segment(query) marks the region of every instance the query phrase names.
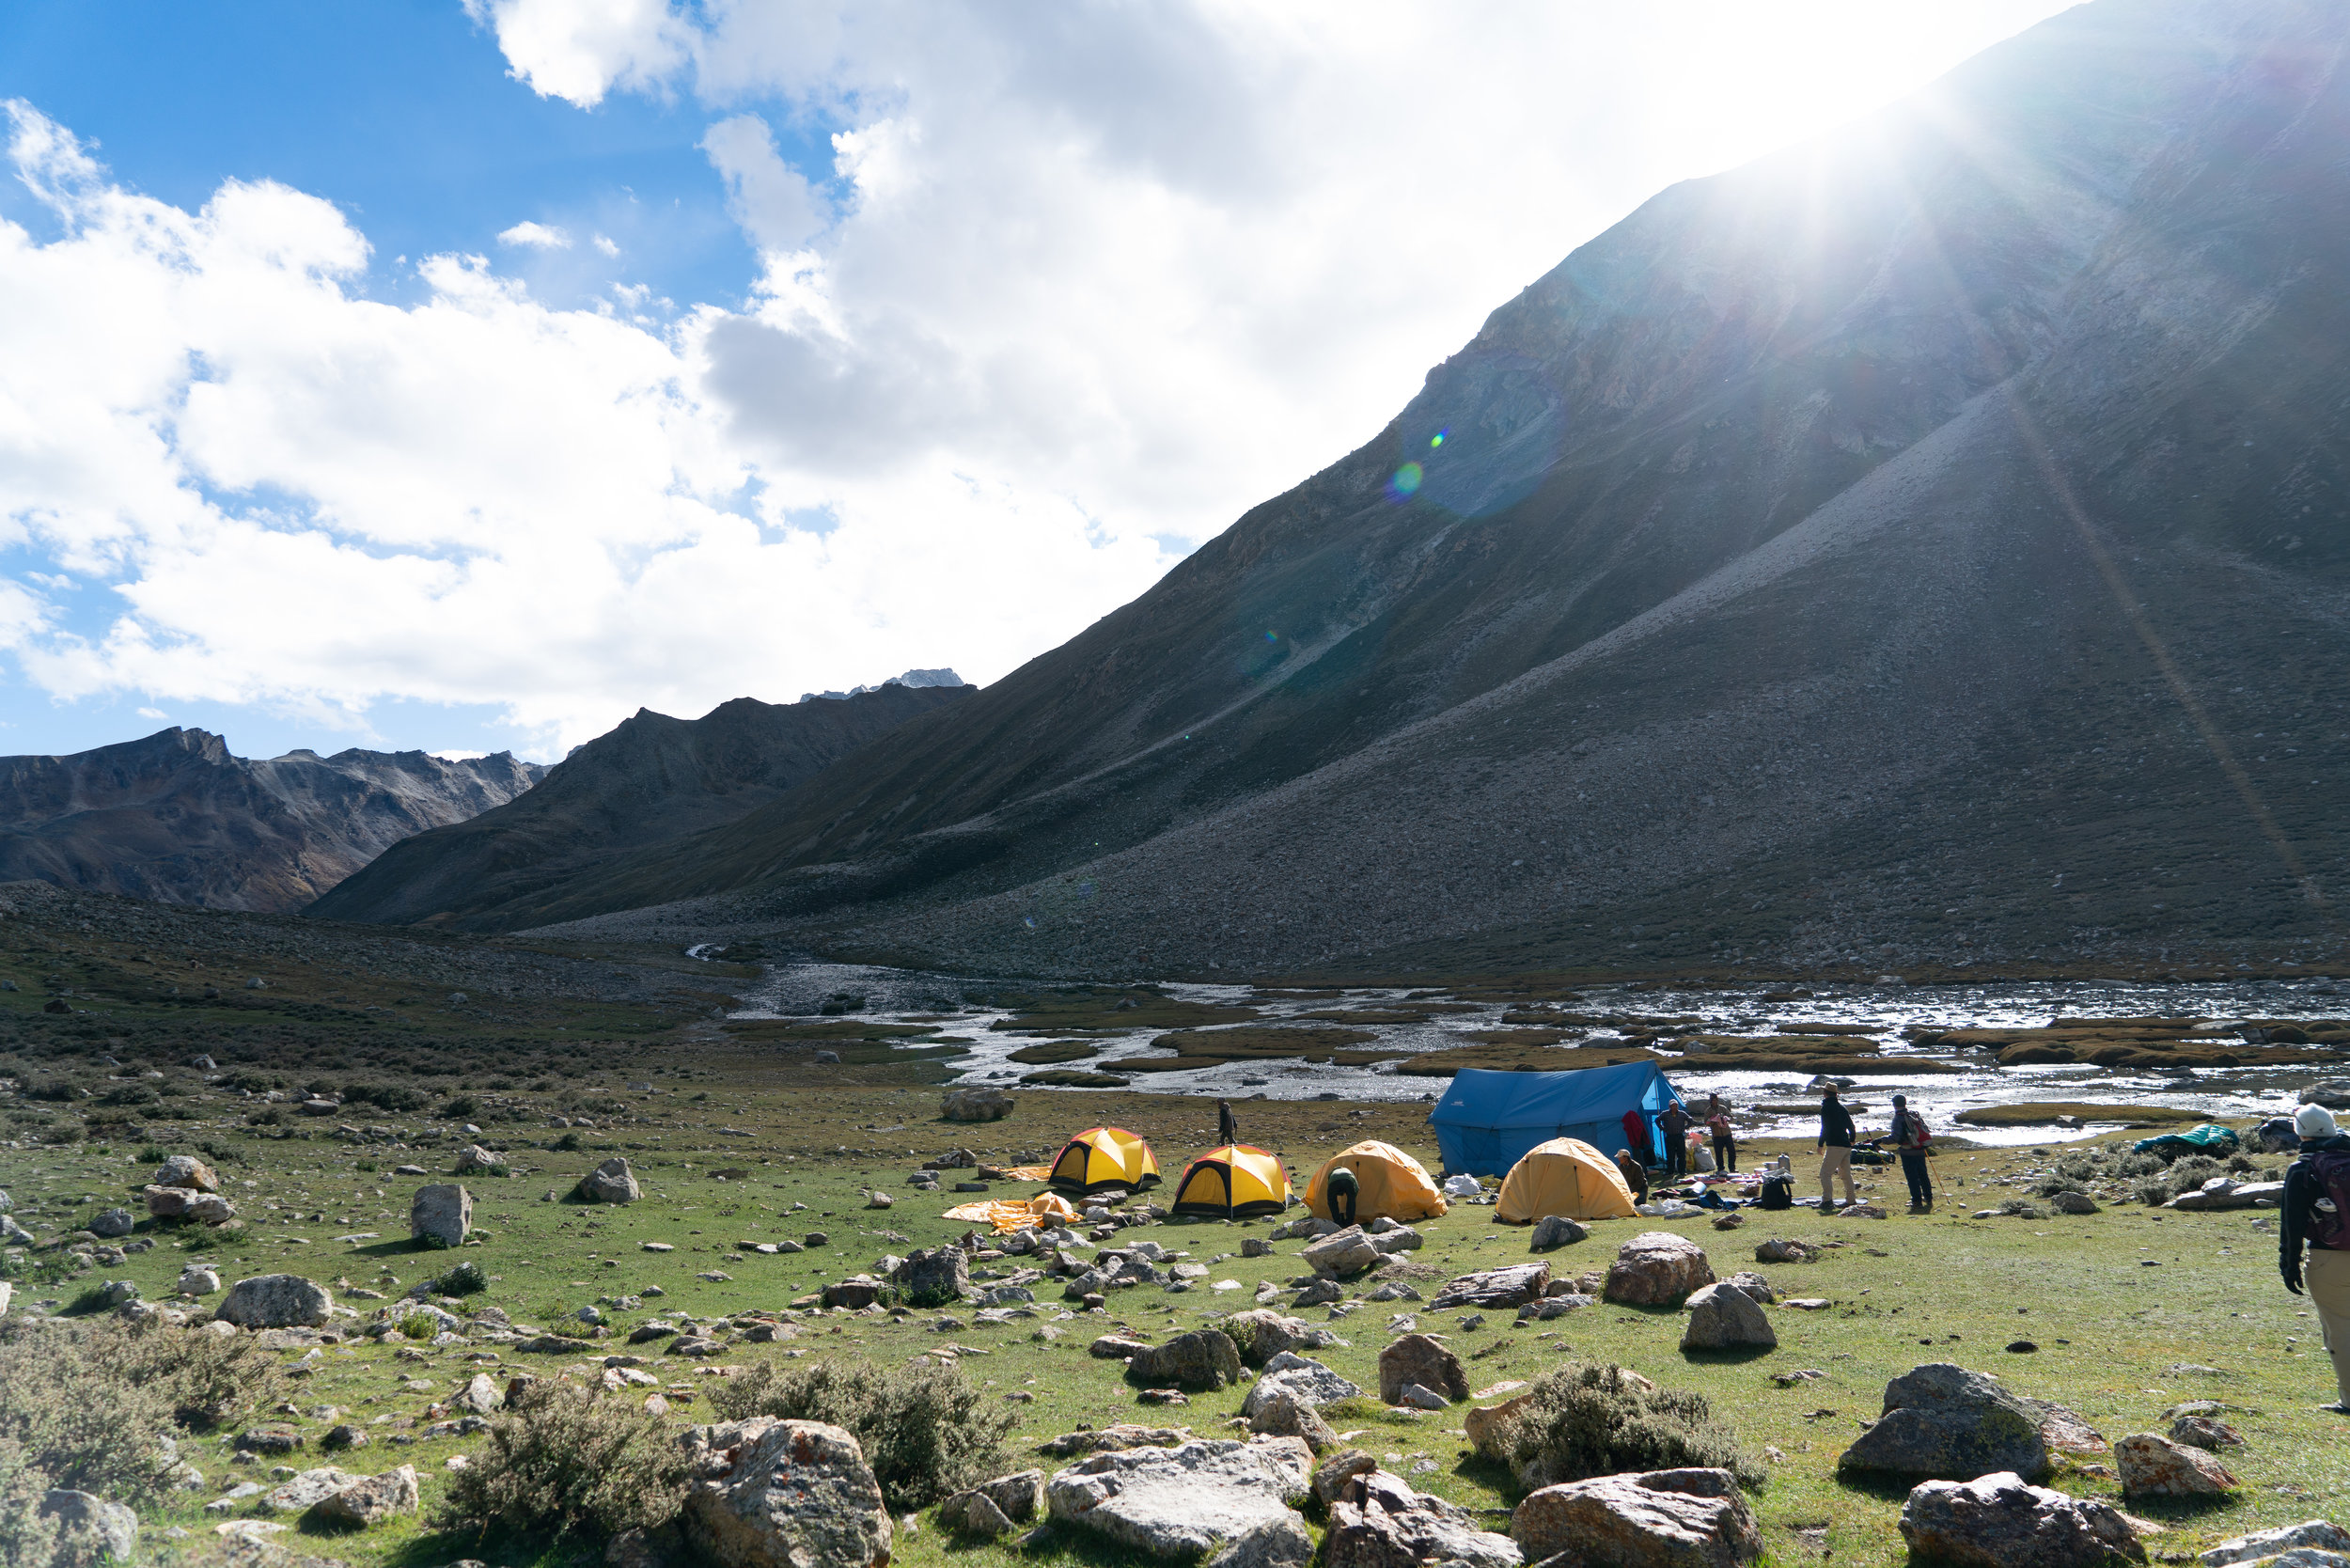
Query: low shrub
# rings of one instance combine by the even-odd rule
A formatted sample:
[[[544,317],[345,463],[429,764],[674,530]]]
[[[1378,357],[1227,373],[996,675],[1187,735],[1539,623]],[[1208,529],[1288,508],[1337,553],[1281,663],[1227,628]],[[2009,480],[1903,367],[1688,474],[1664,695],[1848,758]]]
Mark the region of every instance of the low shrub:
[[[2034,1195],[2043,1198],[2051,1198],[2061,1192],[2085,1193],[2087,1189],[2083,1181],[2076,1177],[2058,1173],[2041,1177],[2029,1189]]]
[[[682,1452],[663,1419],[618,1398],[595,1396],[572,1385],[548,1380],[520,1408],[494,1416],[469,1467],[454,1473],[434,1521],[436,1528],[487,1536],[494,1530],[520,1537],[604,1539],[634,1529],[654,1529],[676,1516],[685,1496],[687,1472]]]
[[[961,1369],[924,1360],[892,1370],[854,1362],[819,1361],[785,1370],[765,1363],[709,1388],[709,1400],[722,1420],[762,1416],[827,1422],[855,1435],[893,1513],[920,1508],[1001,1470],[1006,1461],[1002,1441],[1016,1419],[1012,1412],[992,1403]]]
[[[2035,1219],[2045,1218],[2047,1212],[2039,1205],[2020,1197],[2012,1197],[2002,1201],[1997,1210],[2001,1215]]]
[[[2196,1154],[2180,1158],[2170,1165],[2169,1174],[2173,1189],[2180,1192],[2195,1190],[2212,1178],[2226,1175],[2229,1169],[2220,1160],[2207,1155]]]
[[[478,1263],[469,1261],[456,1264],[440,1276],[435,1284],[443,1295],[459,1296],[481,1293],[488,1289],[488,1278]]]
[[[2120,1160],[2117,1167],[2119,1173],[2126,1179],[2157,1174],[2169,1169],[2170,1161],[2162,1153],[2153,1151],[2132,1151]]]
[[[440,1320],[431,1314],[424,1311],[412,1311],[400,1319],[397,1330],[404,1337],[412,1341],[429,1341],[440,1332]]]
[[[2138,1201],[2150,1207],[2155,1207],[2167,1202],[2173,1195],[2173,1188],[2166,1177],[2150,1176],[2139,1179],[2133,1186],[2133,1195]]]
[[[1729,1468],[1743,1487],[1759,1488],[1765,1478],[1761,1466],[1742,1451],[1731,1429],[1714,1417],[1707,1400],[1692,1391],[1640,1387],[1615,1365],[1571,1363],[1539,1379],[1526,1395],[1528,1402],[1515,1419],[1489,1428],[1480,1454],[1508,1465],[1521,1484],[1529,1488],[1607,1474],[1693,1466]]]

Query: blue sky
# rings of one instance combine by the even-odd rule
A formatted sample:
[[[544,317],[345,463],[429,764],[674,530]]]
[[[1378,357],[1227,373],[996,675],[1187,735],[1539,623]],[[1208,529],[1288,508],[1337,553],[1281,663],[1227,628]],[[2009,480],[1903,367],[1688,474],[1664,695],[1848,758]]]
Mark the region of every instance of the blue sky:
[[[742,694],[775,701],[938,666],[990,682],[1135,596],[1198,543],[1372,434],[1498,303],[1651,195],[1865,114],[2060,7],[2050,0],[1891,8],[1872,0],[1684,0],[1640,8],[1407,5],[1009,7],[952,0],[374,0],[368,5],[16,0],[0,12],[0,752],[70,752],[183,723],[224,732],[241,754],[364,745],[560,754],[642,706],[691,715]]]

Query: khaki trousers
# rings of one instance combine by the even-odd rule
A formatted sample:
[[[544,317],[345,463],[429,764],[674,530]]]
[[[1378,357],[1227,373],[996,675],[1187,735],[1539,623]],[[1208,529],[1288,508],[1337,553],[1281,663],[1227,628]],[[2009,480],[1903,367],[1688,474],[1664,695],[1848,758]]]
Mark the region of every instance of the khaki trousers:
[[[2350,1251],[2311,1247],[2305,1256],[2304,1283],[2307,1295],[2315,1309],[2337,1380],[2338,1400],[2350,1406]]]
[[[1833,1181],[1841,1175],[1847,1203],[1856,1203],[1857,1200],[1851,1167],[1851,1151],[1849,1147],[1829,1147],[1825,1150],[1820,1173],[1823,1201],[1833,1200]]]

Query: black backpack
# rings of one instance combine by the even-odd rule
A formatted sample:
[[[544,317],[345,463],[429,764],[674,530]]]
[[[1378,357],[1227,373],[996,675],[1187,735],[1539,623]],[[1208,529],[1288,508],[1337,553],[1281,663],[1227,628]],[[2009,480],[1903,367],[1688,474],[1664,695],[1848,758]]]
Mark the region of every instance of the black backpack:
[[[1764,1178],[1761,1184],[1757,1206],[1764,1210],[1783,1210],[1792,1208],[1794,1185],[1792,1176],[1775,1175]]]

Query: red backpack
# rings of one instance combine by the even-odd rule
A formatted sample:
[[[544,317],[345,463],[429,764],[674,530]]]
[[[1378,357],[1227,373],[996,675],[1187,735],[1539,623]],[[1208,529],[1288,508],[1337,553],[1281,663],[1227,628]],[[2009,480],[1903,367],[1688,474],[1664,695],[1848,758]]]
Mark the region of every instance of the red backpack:
[[[2309,1235],[2312,1245],[2331,1250],[2350,1250],[2350,1151],[2326,1151],[2307,1156],[2321,1187],[2309,1228]]]

